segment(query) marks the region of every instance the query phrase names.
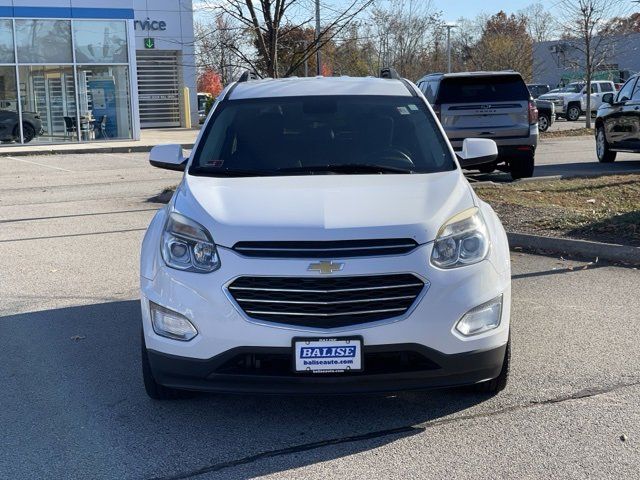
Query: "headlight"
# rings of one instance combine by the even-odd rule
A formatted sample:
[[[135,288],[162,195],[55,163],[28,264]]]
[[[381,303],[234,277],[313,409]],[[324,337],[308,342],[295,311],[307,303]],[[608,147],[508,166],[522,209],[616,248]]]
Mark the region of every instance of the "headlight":
[[[162,237],[162,255],[165,262],[169,267],[181,270],[203,273],[212,272],[220,267],[220,262],[216,247],[209,232],[200,224],[180,214],[174,212],[169,215]]]
[[[455,328],[460,333],[465,336],[476,335],[496,328],[500,325],[502,309],[502,294],[492,300],[476,307],[469,311],[460,319]]]
[[[486,257],[489,247],[489,240],[485,223],[478,208],[474,207],[458,214],[447,221],[439,230],[435,240],[431,258],[432,265],[442,268],[453,268],[480,262]]]
[[[150,306],[151,319],[154,332],[161,336],[177,340],[188,341],[197,335],[197,330],[187,318],[180,314],[159,305],[153,302],[149,302]]]

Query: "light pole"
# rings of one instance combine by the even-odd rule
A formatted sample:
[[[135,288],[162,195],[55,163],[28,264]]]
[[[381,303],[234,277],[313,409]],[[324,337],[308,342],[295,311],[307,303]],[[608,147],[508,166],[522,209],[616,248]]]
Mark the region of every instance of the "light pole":
[[[320,26],[320,0],[316,0],[315,4],[316,14],[316,26],[315,30],[316,46],[316,52],[317,74],[318,76],[321,75],[321,53],[319,48]]]
[[[448,73],[451,73],[451,37],[450,39],[451,33],[451,29],[456,28],[457,24],[450,22],[449,22],[444,25],[447,30],[447,49]]]

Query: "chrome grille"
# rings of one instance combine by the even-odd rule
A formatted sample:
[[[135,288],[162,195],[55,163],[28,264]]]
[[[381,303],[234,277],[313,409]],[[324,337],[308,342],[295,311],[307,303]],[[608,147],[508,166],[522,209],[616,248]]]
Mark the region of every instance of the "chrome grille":
[[[251,242],[240,242],[234,245],[233,249],[241,255],[252,257],[277,258],[326,258],[330,257],[345,258],[363,256],[398,255],[410,252],[418,246],[417,242],[412,239],[379,239],[375,240],[318,241],[281,242],[277,241]]]
[[[309,327],[330,328],[353,325],[390,318],[402,315],[411,307],[425,286],[424,282],[412,274],[395,274],[391,275],[360,276],[323,278],[307,277],[240,277],[230,284],[228,288],[233,298],[249,317],[270,322]]]

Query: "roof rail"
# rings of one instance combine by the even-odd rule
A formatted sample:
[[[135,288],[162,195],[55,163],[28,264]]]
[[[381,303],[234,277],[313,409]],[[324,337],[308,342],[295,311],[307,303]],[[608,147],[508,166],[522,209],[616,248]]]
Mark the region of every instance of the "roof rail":
[[[402,78],[394,68],[390,67],[382,67],[380,71],[379,77],[381,78],[388,79],[400,79]]]
[[[242,73],[237,81],[238,82],[245,82],[253,80],[257,80],[260,78],[256,72],[251,70],[247,70]]]

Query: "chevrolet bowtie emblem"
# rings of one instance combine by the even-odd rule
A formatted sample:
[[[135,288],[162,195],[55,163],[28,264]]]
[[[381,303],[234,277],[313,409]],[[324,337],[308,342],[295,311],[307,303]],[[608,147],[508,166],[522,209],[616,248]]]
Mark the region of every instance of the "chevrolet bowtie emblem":
[[[343,270],[344,266],[344,263],[329,261],[321,261],[316,263],[311,263],[308,268],[308,271],[313,271],[318,272],[322,274],[330,274],[339,271]]]

